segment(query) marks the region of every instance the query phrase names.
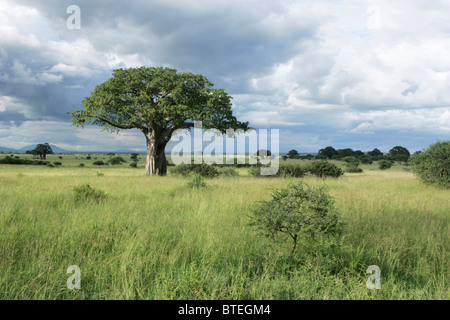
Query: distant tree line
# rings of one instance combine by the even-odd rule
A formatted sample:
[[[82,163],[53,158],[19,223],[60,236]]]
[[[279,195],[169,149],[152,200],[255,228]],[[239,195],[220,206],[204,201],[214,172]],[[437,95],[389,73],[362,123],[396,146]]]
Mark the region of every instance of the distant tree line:
[[[291,159],[297,159],[310,160],[314,159],[327,160],[340,160],[349,163],[357,163],[370,164],[374,161],[384,160],[405,162],[406,163],[411,155],[409,151],[404,147],[400,146],[396,146],[389,150],[389,154],[383,154],[379,149],[375,148],[371,151],[367,152],[363,152],[359,150],[354,150],[350,148],[336,149],[331,146],[329,146],[319,150],[317,155],[308,154],[304,155],[300,155],[298,151],[294,149],[289,151],[287,154],[282,157],[284,160]]]

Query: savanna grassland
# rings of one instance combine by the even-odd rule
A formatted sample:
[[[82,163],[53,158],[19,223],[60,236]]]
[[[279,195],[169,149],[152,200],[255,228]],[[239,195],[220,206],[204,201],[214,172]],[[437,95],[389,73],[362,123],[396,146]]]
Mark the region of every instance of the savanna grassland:
[[[291,243],[282,237],[272,240],[260,236],[248,225],[250,212],[257,201],[270,199],[272,190],[285,187],[299,178],[254,178],[248,175],[248,168],[238,168],[240,176],[206,179],[207,188],[188,188],[185,178],[170,175],[163,177],[144,176],[144,156],[140,155],[138,168],[130,168],[129,155],[122,155],[128,162],[118,166],[92,166],[94,158],[109,160],[108,155],[93,155],[90,160],[74,155],[49,155],[49,161],[61,161],[61,166],[0,165],[0,299],[449,299],[450,192],[422,183],[402,165],[397,164],[389,170],[380,171],[375,164],[362,166],[364,173],[346,174],[338,179],[320,179],[310,176],[300,179],[311,185],[324,185],[334,198],[346,224],[340,246],[325,246],[309,241],[301,242],[294,255],[290,256]],[[84,184],[105,192],[107,197],[101,201],[74,201],[74,188]],[[381,271],[381,290],[369,290],[366,286],[368,265],[378,265]],[[65,272],[71,264],[81,267],[81,290],[69,290],[66,285],[69,275]],[[281,165],[292,162],[301,160],[281,161]],[[18,155],[21,159],[32,156]]]

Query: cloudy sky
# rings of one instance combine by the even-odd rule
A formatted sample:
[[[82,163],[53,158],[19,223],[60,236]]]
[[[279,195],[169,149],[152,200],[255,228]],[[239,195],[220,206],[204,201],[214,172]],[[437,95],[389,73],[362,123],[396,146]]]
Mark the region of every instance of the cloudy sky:
[[[145,137],[138,131],[124,131],[116,135],[100,131],[101,127],[90,127],[75,131],[66,112],[79,109],[82,98],[89,95],[95,86],[109,78],[113,69],[122,67],[151,66],[173,67],[180,71],[204,74],[217,88],[224,88],[233,98],[234,113],[240,121],[249,121],[253,128],[280,129],[280,152],[286,152],[293,148],[303,152],[313,152],[330,145],[336,148],[350,148],[368,151],[376,147],[385,152],[395,145],[405,146],[411,151],[421,150],[437,140],[450,140],[450,1],[441,0],[357,1],[306,0],[288,1],[256,0],[132,0],[128,1],[110,0],[0,0],[0,146],[18,148],[46,141],[65,149],[90,151],[145,150]],[[81,29],[68,29],[69,5],[77,5],[81,10]]]

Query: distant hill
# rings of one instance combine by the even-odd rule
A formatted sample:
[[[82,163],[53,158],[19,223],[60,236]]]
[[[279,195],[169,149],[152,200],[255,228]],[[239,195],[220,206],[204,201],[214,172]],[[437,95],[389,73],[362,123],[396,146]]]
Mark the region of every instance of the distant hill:
[[[0,151],[3,152],[15,152],[16,150],[11,148],[3,147],[0,146]]]

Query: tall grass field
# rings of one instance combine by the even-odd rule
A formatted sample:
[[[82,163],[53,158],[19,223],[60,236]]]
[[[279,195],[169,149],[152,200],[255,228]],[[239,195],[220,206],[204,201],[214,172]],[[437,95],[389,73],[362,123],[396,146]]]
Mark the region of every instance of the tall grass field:
[[[388,170],[380,171],[376,165],[362,165],[363,173],[347,174],[337,179],[319,179],[309,175],[301,179],[287,178],[254,178],[248,175],[248,168],[238,168],[239,176],[206,179],[205,188],[190,188],[187,179],[169,174],[164,177],[150,177],[143,174],[144,156],[140,155],[137,168],[130,167],[129,155],[124,156],[128,162],[118,166],[93,166],[94,158],[109,160],[108,155],[94,155],[88,160],[82,155],[49,155],[50,162],[62,162],[61,166],[0,165],[0,299],[290,299],[449,299],[450,241],[450,191],[425,185],[404,167],[398,164]],[[309,241],[301,241],[294,255],[290,256],[291,242],[282,236],[272,239],[261,237],[249,224],[249,214],[258,201],[270,199],[273,191],[287,186],[298,180],[313,185],[324,185],[333,198],[345,222],[344,233],[339,245],[329,246]],[[76,200],[74,188],[88,184],[94,190],[104,191],[105,198]],[[367,267],[376,264],[380,269],[381,289],[373,290],[367,288]],[[68,266],[79,266],[81,273],[81,290],[71,290],[67,288]]]

